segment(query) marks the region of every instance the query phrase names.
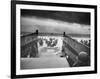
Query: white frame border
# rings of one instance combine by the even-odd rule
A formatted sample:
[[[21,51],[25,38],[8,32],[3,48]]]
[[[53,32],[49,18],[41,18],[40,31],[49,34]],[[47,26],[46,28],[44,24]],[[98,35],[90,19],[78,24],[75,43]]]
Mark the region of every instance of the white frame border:
[[[68,7],[62,7],[48,6],[33,5],[27,5],[17,4],[16,7],[16,75],[20,75],[33,74],[38,74],[53,73],[57,73],[66,72],[70,72],[85,71],[89,71],[94,70],[94,28],[95,30],[94,22],[94,18],[95,20],[94,15],[94,9],[82,8]],[[89,67],[80,67],[76,68],[78,67],[68,68],[61,68],[47,69],[35,69],[27,70],[29,69],[25,70],[20,70],[20,12],[21,10],[19,9],[30,9],[43,10],[47,10],[62,11],[68,11],[83,12],[90,12],[91,14],[91,40],[92,38],[91,43],[91,57],[90,55],[91,59],[91,66]]]

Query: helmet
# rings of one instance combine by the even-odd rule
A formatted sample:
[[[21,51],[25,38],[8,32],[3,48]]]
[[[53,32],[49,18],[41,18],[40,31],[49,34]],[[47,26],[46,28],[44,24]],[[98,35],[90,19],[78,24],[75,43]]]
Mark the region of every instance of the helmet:
[[[83,51],[79,53],[78,58],[79,60],[83,62],[87,62],[89,58],[88,54],[86,54],[88,53]]]

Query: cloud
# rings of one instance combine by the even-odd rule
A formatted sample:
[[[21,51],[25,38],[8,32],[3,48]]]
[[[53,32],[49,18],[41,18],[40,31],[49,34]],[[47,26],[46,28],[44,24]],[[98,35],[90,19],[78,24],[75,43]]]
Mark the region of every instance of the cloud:
[[[41,18],[33,16],[34,17],[21,17],[21,31],[24,32],[22,31],[27,32],[35,32],[36,28],[37,30],[38,28],[39,32],[44,32],[57,33],[61,33],[65,32],[68,33],[83,34],[90,34],[90,29],[89,31],[90,27],[89,25],[84,25],[76,23],[70,23],[63,21],[51,19],[43,18]]]

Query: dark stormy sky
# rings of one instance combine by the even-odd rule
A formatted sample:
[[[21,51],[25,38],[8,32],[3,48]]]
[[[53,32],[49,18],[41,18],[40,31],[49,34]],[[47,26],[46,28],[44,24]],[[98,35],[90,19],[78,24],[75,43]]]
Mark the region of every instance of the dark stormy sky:
[[[59,32],[61,33],[65,31],[66,33],[79,34],[90,34],[90,13],[78,12],[61,11],[55,11],[39,10],[30,10],[22,9],[21,12],[21,31],[30,32],[35,31],[37,29],[41,32],[56,32],[60,33]]]
[[[90,13],[74,12],[64,11],[49,11],[45,10],[47,11],[41,10],[28,10],[22,9],[21,11],[21,15],[24,16],[36,16],[45,18],[49,18],[59,20],[70,22],[74,22],[84,24],[88,24],[89,26],[90,22]]]

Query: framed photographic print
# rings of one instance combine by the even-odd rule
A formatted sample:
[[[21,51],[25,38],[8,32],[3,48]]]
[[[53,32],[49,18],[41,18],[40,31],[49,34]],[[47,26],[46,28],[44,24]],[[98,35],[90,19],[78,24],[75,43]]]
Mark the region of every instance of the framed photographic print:
[[[97,73],[97,6],[95,5],[88,5],[74,4],[54,3],[40,2],[20,1],[11,1],[11,77],[14,78],[21,78],[38,77],[51,76],[72,75]]]

